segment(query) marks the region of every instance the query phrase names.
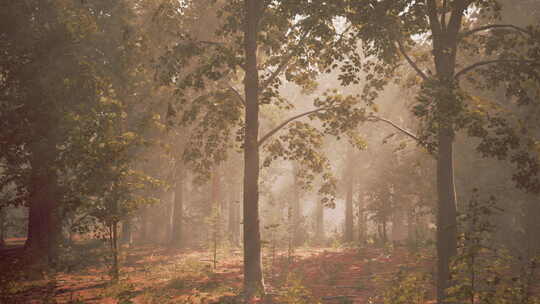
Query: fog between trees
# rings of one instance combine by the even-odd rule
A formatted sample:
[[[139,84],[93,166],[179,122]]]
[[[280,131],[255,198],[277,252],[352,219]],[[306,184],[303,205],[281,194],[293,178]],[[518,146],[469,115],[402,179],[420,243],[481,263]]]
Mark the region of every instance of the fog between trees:
[[[205,301],[194,275],[185,277],[176,291],[185,303],[240,303],[260,300],[270,303],[329,303],[339,300],[362,303],[429,303],[537,303],[537,257],[540,251],[539,201],[539,53],[538,2],[445,0],[407,1],[226,1],[28,0],[0,4],[0,241],[2,301],[20,303],[36,296],[23,282],[54,280],[67,273],[87,271],[84,261],[100,264],[112,289],[130,285],[128,302],[140,296],[126,269],[140,250],[166,250],[171,264],[178,259],[182,274],[193,272],[210,280],[226,265],[240,266],[241,287],[223,279],[220,284],[232,290],[229,298],[212,289]],[[323,285],[336,287],[332,294],[310,285],[310,272],[299,266],[310,252],[325,257],[327,253],[358,255],[346,269],[324,270],[338,276]],[[370,261],[389,259],[387,267],[406,255],[407,265],[380,281]],[[353,293],[340,292],[339,273],[370,282]],[[185,261],[193,254],[204,266],[196,267]],[[408,264],[415,255],[414,267]]]

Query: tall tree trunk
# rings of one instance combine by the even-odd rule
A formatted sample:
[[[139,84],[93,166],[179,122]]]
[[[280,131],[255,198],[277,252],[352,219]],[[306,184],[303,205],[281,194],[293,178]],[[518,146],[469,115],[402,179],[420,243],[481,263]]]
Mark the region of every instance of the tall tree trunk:
[[[346,182],[346,196],[345,217],[345,221],[344,242],[353,242],[353,227],[354,223],[353,216],[353,187],[352,176],[350,176]]]
[[[228,228],[229,240],[232,246],[238,247],[240,238],[240,205],[236,198],[236,189],[232,188],[229,189],[229,193],[230,199],[229,197],[228,212]]]
[[[439,303],[443,303],[446,296],[446,290],[450,285],[450,264],[451,260],[457,253],[457,226],[456,197],[454,181],[453,158],[453,137],[450,130],[446,129],[441,129],[439,133],[439,140],[437,166],[437,185],[438,193],[437,224],[437,253],[438,259],[437,263],[438,267],[438,297]]]
[[[393,207],[394,210],[392,214],[392,222],[391,239],[394,244],[403,244],[406,238],[407,229],[406,224],[406,215],[405,210],[401,207]],[[393,197],[398,201],[404,204],[405,198],[401,197]]]
[[[45,167],[51,163],[44,162],[45,166],[40,165],[41,161],[36,159],[32,165],[32,175],[30,183],[29,209],[28,226],[28,237],[25,245],[25,249],[29,256],[32,263],[51,266],[54,266],[58,255],[61,227],[58,215],[57,204],[58,197],[57,184],[57,176],[53,169]]]
[[[358,191],[358,200],[357,204],[358,212],[358,241],[360,244],[365,243],[366,239],[365,238],[366,232],[366,228],[367,230],[364,212],[364,204],[363,195],[362,191]]]
[[[456,65],[456,59],[458,44],[458,36],[465,11],[470,2],[465,0],[455,0],[451,8],[450,17],[446,23],[447,14],[442,15],[439,21],[437,2],[433,0],[428,0],[429,19],[433,40],[433,53],[436,72],[436,78],[439,83],[439,94],[436,104],[439,117],[437,139],[438,143],[437,158],[437,192],[438,197],[437,220],[437,266],[438,270],[437,277],[437,293],[438,303],[445,303],[447,288],[451,287],[450,274],[450,262],[457,253],[457,226],[456,197],[454,175],[454,161],[453,156],[455,108],[457,100],[455,90],[458,85],[455,81],[454,77]]]
[[[353,177],[354,173],[352,168],[354,167],[353,162],[354,155],[353,154],[352,148],[349,148],[347,155],[345,174],[346,189],[345,212],[345,221],[344,238],[344,242],[352,242],[354,239],[354,214],[353,205],[354,179]]]
[[[219,166],[216,166],[212,175],[211,199],[212,221],[212,235],[213,257],[213,265],[215,270],[217,266],[217,253],[219,245],[219,241],[220,237],[219,233],[221,229],[221,211],[222,207],[221,200],[221,196]]]
[[[111,272],[111,278],[114,282],[118,281],[119,277],[119,263],[118,258],[119,254],[118,247],[118,223],[116,220],[112,220],[112,222],[110,225],[110,242],[112,259]]]
[[[245,0],[245,28],[244,45],[246,58],[245,63],[245,80],[244,78],[246,108],[245,115],[244,160],[243,216],[244,246],[244,287],[247,298],[251,297],[258,291],[264,292],[264,286],[262,269],[259,212],[259,193],[258,189],[259,171],[259,149],[258,145],[259,117],[259,105],[258,101],[259,85],[257,62],[257,40],[258,28],[261,11],[261,0]]]
[[[407,211],[407,240],[407,244],[416,246],[418,245],[417,240],[418,242],[417,236],[417,232],[416,234],[417,229],[416,225],[415,216],[416,211],[414,206],[411,206]]]
[[[126,244],[131,245],[132,241],[132,232],[131,219],[127,218],[123,221],[122,222],[122,231],[121,237],[122,235],[121,242],[122,244]]]
[[[149,207],[145,207],[141,210],[140,219],[140,223],[141,225],[139,234],[140,238],[139,242],[143,244],[144,244],[148,241],[150,233],[150,209]]]
[[[315,238],[316,242],[322,245],[325,241],[324,220],[324,206],[321,202],[317,202],[316,204],[315,217]]]
[[[294,184],[292,206],[292,216],[293,238],[293,247],[297,247],[303,244],[304,241],[302,235],[302,231],[301,227],[302,221],[302,211],[300,199],[300,194],[299,183],[297,173],[297,168],[296,165],[293,171],[294,173]]]
[[[174,201],[172,221],[171,241],[171,245],[177,248],[181,248],[183,245],[182,232],[183,234],[183,222],[184,200],[184,168],[181,164],[177,164],[175,177],[176,177],[175,183],[174,194]]]
[[[538,221],[540,214],[540,203],[535,200],[529,200],[526,202],[525,223],[526,249],[526,255],[528,260],[538,257],[540,253],[540,221]]]
[[[5,246],[6,229],[5,218],[6,218],[5,213],[5,208],[0,207],[0,248],[6,247]]]

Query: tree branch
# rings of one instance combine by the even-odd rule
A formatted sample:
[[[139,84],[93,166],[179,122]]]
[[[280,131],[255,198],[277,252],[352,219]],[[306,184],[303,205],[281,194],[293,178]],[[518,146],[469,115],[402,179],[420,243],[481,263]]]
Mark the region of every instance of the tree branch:
[[[369,120],[374,122],[381,121],[386,123],[390,125],[401,132],[418,142],[420,141],[419,137],[410,131],[409,131],[402,127],[387,119],[373,115],[370,115],[368,119]]]
[[[219,46],[224,45],[224,43],[212,41],[201,40],[197,40],[196,42],[202,44],[214,45],[218,45]]]
[[[447,27],[446,21],[447,5],[447,0],[443,0],[442,7],[442,11],[441,20],[442,28],[445,32]]]
[[[235,94],[240,101],[244,106],[245,108],[246,104],[246,103],[244,99],[240,93],[233,87],[229,84],[226,84],[227,88]]]
[[[284,127],[291,122],[295,120],[306,116],[315,113],[327,110],[331,108],[332,107],[323,107],[325,108],[320,108],[305,112],[294,116],[284,121],[261,138],[258,142],[258,146],[261,146],[265,141]]]
[[[501,28],[512,29],[520,33],[523,33],[532,36],[532,33],[523,28],[510,24],[491,24],[466,31],[460,34],[460,38],[464,38],[481,31],[485,31],[493,29]]]
[[[278,67],[270,76],[270,77],[263,82],[260,87],[259,93],[261,93],[269,87],[270,85],[279,74],[285,69],[292,58],[296,55],[296,51],[294,47],[289,54],[282,60]],[[307,36],[309,32],[310,31],[306,31],[302,36],[300,39],[298,44],[301,44],[303,41]]]
[[[531,60],[509,59],[500,59],[496,60],[491,60],[481,61],[471,65],[463,69],[455,74],[455,79],[458,79],[465,74],[477,68],[487,65],[499,63],[514,63],[533,64],[540,65],[540,62]]]
[[[464,12],[468,6],[472,3],[470,0],[467,1],[463,0],[458,0],[453,3],[454,7],[450,16],[447,27],[446,32],[450,35],[452,36],[457,35],[461,26],[464,13]]]
[[[428,16],[430,23],[431,30],[434,37],[440,37],[442,31],[440,22],[439,21],[437,14],[437,5],[435,0],[426,0],[427,10]]]
[[[409,64],[419,75],[425,81],[429,80],[428,79],[427,75],[425,75],[415,62],[409,57],[404,48],[404,47],[399,39],[397,42],[401,54],[404,56],[406,60]]]

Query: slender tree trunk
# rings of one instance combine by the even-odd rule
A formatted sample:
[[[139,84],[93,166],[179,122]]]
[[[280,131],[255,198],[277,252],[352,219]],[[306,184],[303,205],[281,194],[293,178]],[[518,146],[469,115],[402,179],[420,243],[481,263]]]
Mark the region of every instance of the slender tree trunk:
[[[347,182],[346,196],[345,221],[344,242],[352,242],[353,240],[353,227],[354,223],[353,218],[353,192],[352,181],[350,178]]]
[[[325,241],[324,220],[324,206],[322,203],[318,202],[316,203],[315,218],[315,238],[316,242],[322,245]]]
[[[221,209],[220,180],[219,167],[216,167],[212,175],[212,187],[211,191],[212,213],[212,235],[213,257],[213,264],[215,270],[217,266],[217,253],[219,245],[219,232],[221,229]]]
[[[388,241],[387,222],[388,223],[386,219],[382,222],[382,230],[383,236],[382,234],[383,244],[386,244]]]
[[[149,207],[144,207],[140,215],[140,220],[141,224],[140,231],[140,243],[144,244],[148,241],[150,233],[150,211]]]
[[[246,73],[244,78],[246,108],[245,115],[244,160],[243,218],[244,244],[244,286],[246,297],[251,298],[257,291],[264,292],[264,286],[262,269],[259,212],[259,193],[258,189],[259,169],[259,151],[258,142],[259,120],[259,105],[258,101],[259,85],[257,62],[257,41],[258,27],[261,11],[261,4],[259,0],[245,0],[245,30],[244,43],[246,60],[245,61],[245,69]]]
[[[5,208],[0,207],[0,248],[6,247],[5,246],[6,231],[5,218]]]
[[[344,242],[351,242],[354,240],[353,231],[354,227],[353,202],[353,187],[354,183],[352,173],[350,171],[346,178],[346,192],[345,221]],[[351,171],[353,170],[348,170]]]
[[[177,164],[176,169],[176,176],[174,194],[174,201],[172,222],[171,241],[171,245],[177,248],[181,248],[183,245],[182,232],[183,234],[183,222],[184,200],[184,168],[181,164]]]
[[[228,228],[229,240],[231,244],[236,247],[240,246],[239,242],[240,226],[240,204],[235,198],[236,189],[231,188],[229,191],[229,196],[230,196],[229,200],[228,217]]]
[[[414,206],[411,206],[407,211],[407,244],[416,246],[417,244],[417,240],[415,231],[417,230],[415,218],[415,210]]]
[[[113,220],[110,226],[110,242],[112,258],[111,275],[112,281],[116,282],[119,278],[119,267],[118,254],[119,256],[118,247],[118,225],[117,221]]]
[[[33,162],[32,176],[30,184],[28,231],[28,237],[25,245],[25,249],[29,256],[32,263],[54,266],[58,254],[61,228],[57,212],[57,178],[53,169],[39,166],[37,162]]]
[[[363,195],[361,191],[358,191],[358,200],[357,204],[358,212],[358,240],[361,244],[365,242],[366,224],[364,216],[364,206]]]
[[[131,219],[127,218],[122,223],[122,232],[121,237],[122,235],[121,242],[122,244],[126,244],[131,245],[132,241],[132,240]]]
[[[406,223],[406,214],[404,209],[399,207],[394,207],[394,211],[392,215],[392,223],[391,238],[392,242],[396,245],[398,244],[402,244],[406,237],[407,230]],[[400,197],[396,200],[404,203],[404,198]]]
[[[294,174],[294,178],[292,208],[292,217],[293,239],[293,247],[297,247],[303,244],[304,241],[302,235],[302,208],[301,208],[299,183],[297,173],[298,170],[296,164],[293,170]]]

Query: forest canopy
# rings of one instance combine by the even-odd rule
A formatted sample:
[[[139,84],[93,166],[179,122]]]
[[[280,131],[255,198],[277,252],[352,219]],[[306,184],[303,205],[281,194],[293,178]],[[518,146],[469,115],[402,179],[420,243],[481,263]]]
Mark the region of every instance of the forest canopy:
[[[497,303],[539,303],[538,281],[540,194],[540,2],[533,0],[286,0],[29,0],[0,2],[0,303],[250,303]]]

